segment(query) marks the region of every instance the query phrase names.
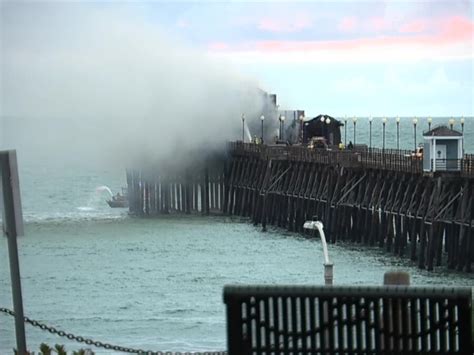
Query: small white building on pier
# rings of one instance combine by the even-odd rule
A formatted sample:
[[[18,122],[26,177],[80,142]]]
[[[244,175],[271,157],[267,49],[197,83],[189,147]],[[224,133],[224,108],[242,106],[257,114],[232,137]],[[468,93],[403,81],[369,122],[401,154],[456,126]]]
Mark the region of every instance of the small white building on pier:
[[[462,145],[463,141],[463,135],[461,132],[451,129],[446,126],[438,126],[428,131],[423,134],[424,137],[423,168],[425,172],[448,171],[460,171],[463,157]]]

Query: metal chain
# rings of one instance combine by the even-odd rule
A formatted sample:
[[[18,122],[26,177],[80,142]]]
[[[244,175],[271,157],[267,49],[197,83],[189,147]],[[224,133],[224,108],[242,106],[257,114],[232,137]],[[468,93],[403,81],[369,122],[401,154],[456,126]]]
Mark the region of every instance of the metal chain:
[[[66,331],[59,330],[53,327],[29,318],[25,316],[23,321],[33,326],[49,332],[52,334],[82,343],[109,350],[113,350],[121,352],[138,354],[149,355],[227,355],[227,351],[199,352],[188,352],[154,351],[130,348],[114,345],[99,341],[95,341],[91,339],[65,332]],[[4,308],[0,308],[0,313],[4,313],[11,316],[15,316],[14,311]]]

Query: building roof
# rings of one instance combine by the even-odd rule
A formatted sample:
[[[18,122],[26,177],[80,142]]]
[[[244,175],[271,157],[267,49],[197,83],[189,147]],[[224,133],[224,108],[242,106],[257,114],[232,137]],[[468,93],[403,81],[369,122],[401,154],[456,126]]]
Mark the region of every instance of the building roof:
[[[452,137],[462,136],[462,133],[458,131],[454,130],[451,129],[446,126],[442,125],[443,126],[438,126],[428,131],[423,134],[425,137],[431,136]]]
[[[338,120],[331,116],[325,114],[321,114],[305,122],[310,122],[314,121],[316,122],[320,122],[321,118],[323,118],[325,120],[329,118],[331,123],[336,123],[340,126],[344,125]]]

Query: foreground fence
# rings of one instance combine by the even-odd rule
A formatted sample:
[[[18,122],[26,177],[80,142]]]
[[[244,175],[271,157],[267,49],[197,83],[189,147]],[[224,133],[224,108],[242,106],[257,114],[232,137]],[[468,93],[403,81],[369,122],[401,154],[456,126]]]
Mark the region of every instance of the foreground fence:
[[[429,354],[471,354],[471,288],[400,287],[396,286],[385,287],[323,286],[227,286],[224,290],[224,301],[227,307],[228,337],[228,350],[230,355],[257,354],[410,354],[416,353]]]

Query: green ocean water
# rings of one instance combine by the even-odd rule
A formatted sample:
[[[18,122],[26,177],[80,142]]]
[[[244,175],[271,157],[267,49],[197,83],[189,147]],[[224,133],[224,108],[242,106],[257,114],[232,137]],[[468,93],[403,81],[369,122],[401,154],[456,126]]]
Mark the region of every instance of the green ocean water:
[[[121,169],[64,168],[42,161],[22,159],[28,155],[19,151],[20,178],[25,226],[25,235],[19,239],[20,256],[25,315],[75,334],[119,345],[153,350],[188,351],[221,350],[226,348],[225,319],[222,289],[225,284],[323,284],[323,264],[321,244],[318,239],[306,238],[275,228],[265,233],[244,219],[219,216],[168,216],[155,219],[133,219],[123,210],[110,209],[105,202],[109,195],[100,187],[106,185],[116,192],[125,184],[125,172]],[[409,271],[414,285],[445,286],[449,285],[474,286],[474,276],[440,269],[431,272],[419,270],[406,259],[400,260],[378,249],[345,244],[329,245],[330,256],[334,263],[335,284],[381,285],[385,270],[400,269]],[[6,241],[3,237],[0,243],[0,307],[12,308]],[[27,342],[33,350],[42,342],[66,344],[69,349],[76,349],[79,345],[27,325]],[[0,314],[0,354],[10,354],[15,343],[13,319]],[[413,126],[401,122],[401,148],[411,148]],[[466,124],[465,151],[474,152],[473,124]],[[358,143],[363,143],[368,133],[368,123],[361,119],[357,123]],[[387,125],[387,147],[394,147],[396,137],[395,124]],[[375,121],[372,132],[374,145],[379,146],[380,130],[376,131]],[[347,134],[352,137],[351,124]]]
[[[276,229],[263,233],[247,221],[223,217],[179,216],[141,220],[124,216],[97,220],[32,222],[26,225],[26,234],[19,242],[25,313],[29,316],[73,333],[92,338],[125,346],[156,350],[217,350],[226,348],[224,305],[222,299],[222,289],[225,284],[323,284],[322,248],[320,242]],[[384,272],[393,269],[409,270],[414,285],[474,285],[474,276],[444,271],[429,272],[418,270],[405,260],[399,260],[376,248],[368,249],[352,245],[330,245],[330,256],[335,265],[335,284],[381,284]],[[0,249],[0,305],[11,307],[6,245],[4,240]],[[13,321],[2,314],[0,325],[0,353],[5,354],[14,346]],[[73,349],[75,344],[27,325],[28,344],[33,347],[44,341],[51,343],[63,342]]]

